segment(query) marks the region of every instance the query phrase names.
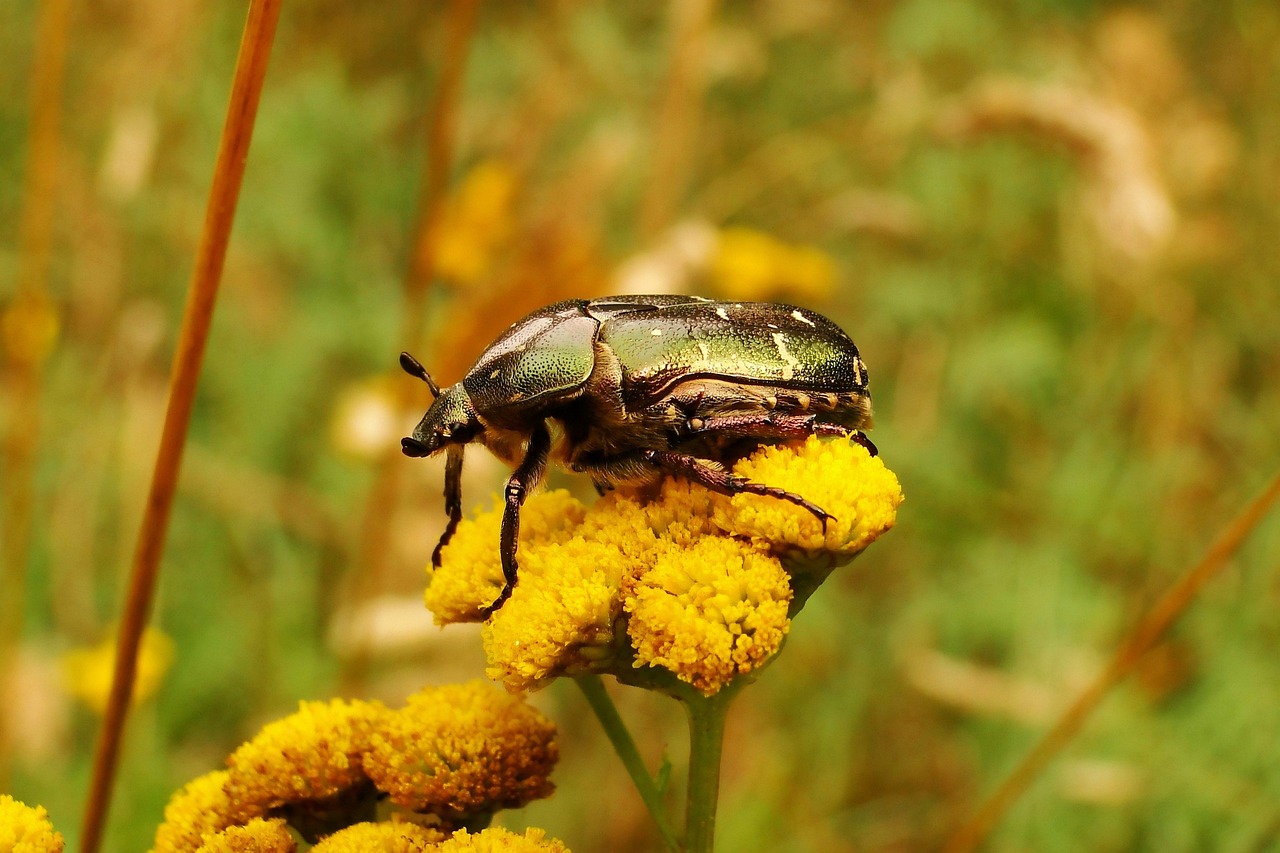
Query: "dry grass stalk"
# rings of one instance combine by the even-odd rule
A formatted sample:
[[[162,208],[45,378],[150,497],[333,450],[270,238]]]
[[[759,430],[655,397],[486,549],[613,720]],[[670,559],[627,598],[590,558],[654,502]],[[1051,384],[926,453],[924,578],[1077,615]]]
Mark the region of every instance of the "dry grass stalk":
[[[204,224],[170,378],[170,395],[151,485],[136,548],[128,592],[122,617],[111,693],[97,745],[91,787],[86,806],[80,850],[91,853],[98,850],[113,787],[123,729],[136,675],[137,655],[150,610],[195,393],[222,272],[262,88],[280,12],[281,0],[252,0],[235,68],[230,100],[212,180]]]
[[[1016,800],[1035,780],[1050,762],[1076,735],[1113,687],[1130,674],[1146,653],[1150,651],[1181,614],[1194,602],[1202,588],[1220,572],[1280,497],[1280,473],[1277,473],[1264,490],[1225,528],[1200,561],[1187,572],[1147,611],[1098,677],[1084,690],[971,819],[950,838],[945,849],[948,853],[967,853],[976,849]]]
[[[449,7],[441,75],[431,107],[426,140],[426,168],[419,199],[405,281],[400,339],[404,348],[420,352],[425,325],[425,312],[432,284],[436,277],[436,237],[444,208],[454,155],[458,104],[480,0],[453,0]],[[355,602],[363,601],[377,594],[382,586],[390,540],[391,507],[395,506],[401,483],[402,459],[398,446],[389,448],[378,464],[361,523],[356,566],[359,572],[353,581]],[[368,661],[358,654],[346,662],[341,679],[345,690],[356,688]],[[425,401],[425,390],[417,383],[400,382],[400,410]]]
[[[10,389],[9,422],[4,436],[3,455],[5,473],[0,588],[5,591],[0,608],[0,692],[8,684],[15,667],[24,623],[25,591],[34,501],[34,471],[40,424],[40,394],[44,360],[51,345],[54,317],[47,293],[59,157],[59,123],[69,18],[69,0],[51,0],[40,4],[35,56],[32,71],[32,102],[19,248],[20,267],[17,293],[3,314],[0,330]],[[0,791],[8,788],[12,739],[7,710],[0,707]]]

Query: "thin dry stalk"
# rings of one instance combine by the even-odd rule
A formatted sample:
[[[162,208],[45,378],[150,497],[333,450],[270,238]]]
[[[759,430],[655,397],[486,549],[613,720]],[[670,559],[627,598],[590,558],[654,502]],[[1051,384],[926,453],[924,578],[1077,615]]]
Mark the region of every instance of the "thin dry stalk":
[[[1095,681],[1080,695],[971,819],[950,838],[945,849],[948,853],[968,853],[978,847],[1010,807],[1080,730],[1110,690],[1126,677],[1197,597],[1202,588],[1222,570],[1280,496],[1280,473],[1277,473],[1266,488],[1225,528],[1200,561],[1185,574],[1147,611]]]
[[[454,154],[458,106],[480,0],[453,0],[449,8],[440,78],[430,110],[426,140],[426,168],[418,203],[404,285],[404,302],[400,338],[403,348],[420,351],[425,327],[426,306],[436,275],[436,240],[445,202]],[[382,587],[390,541],[391,507],[395,505],[400,490],[403,459],[397,447],[391,447],[381,456],[366,503],[360,531],[354,599],[361,602]],[[355,643],[360,651],[346,662],[341,679],[344,690],[356,690],[366,666],[365,642]],[[423,402],[424,389],[416,383],[399,383],[398,410]]]
[[[40,4],[32,78],[32,101],[19,249],[20,267],[17,294],[4,314],[3,340],[10,393],[10,417],[3,444],[5,498],[0,573],[0,589],[6,590],[0,608],[0,695],[10,682],[23,629],[28,561],[35,494],[34,471],[40,424],[40,395],[44,362],[52,337],[54,317],[47,293],[58,167],[59,125],[70,8],[69,0],[50,0]],[[8,789],[12,738],[7,710],[0,707],[0,790]]]
[[[651,178],[641,206],[640,222],[642,235],[650,241],[669,225],[685,190],[702,109],[708,36],[717,6],[717,0],[672,0],[670,8],[673,40],[669,70],[658,115]]]
[[[95,853],[99,848],[115,778],[122,733],[135,680],[138,649],[151,606],[191,412],[262,89],[281,7],[281,0],[252,0],[236,64],[230,100],[214,171],[205,219],[170,377],[170,395],[146,507],[139,534],[117,645],[113,682],[97,746],[91,787],[86,807],[81,843],[83,853]]]

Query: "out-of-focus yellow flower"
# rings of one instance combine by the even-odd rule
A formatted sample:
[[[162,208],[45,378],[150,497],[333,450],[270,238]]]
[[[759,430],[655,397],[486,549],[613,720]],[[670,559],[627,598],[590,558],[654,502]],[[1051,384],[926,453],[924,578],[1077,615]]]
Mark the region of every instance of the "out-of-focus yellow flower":
[[[44,361],[52,350],[58,337],[59,323],[57,313],[50,299],[42,294],[27,294],[17,297],[0,315],[0,342],[8,359],[17,363],[38,364]]]
[[[569,849],[561,842],[555,839],[547,839],[543,830],[535,828],[529,828],[521,835],[502,828],[493,827],[471,835],[465,828],[457,832],[449,839],[434,849],[443,853],[463,853],[467,851],[474,853],[570,853]]]
[[[830,256],[815,247],[789,244],[756,229],[732,227],[720,231],[710,270],[714,286],[727,298],[747,301],[764,301],[786,295],[811,300],[823,300],[832,293],[836,280],[836,267]]]
[[[513,690],[533,690],[558,676],[608,672],[625,679],[636,667],[657,666],[710,695],[734,678],[762,666],[778,649],[789,627],[788,607],[798,607],[834,566],[848,561],[893,525],[902,496],[897,478],[853,439],[810,440],[792,445],[764,447],[735,466],[736,474],[802,495],[831,514],[824,537],[821,523],[805,509],[773,497],[718,495],[680,478],[665,479],[655,497],[615,491],[586,510],[563,494],[535,495],[525,504],[531,526],[522,517],[518,583],[509,601],[488,619],[482,634],[490,676]],[[438,622],[479,620],[481,609],[496,598],[503,584],[497,547],[502,511],[496,508],[460,525],[453,542],[445,551],[426,598]],[[555,507],[573,507],[556,516]]]
[[[329,440],[336,450],[355,459],[366,460],[376,459],[391,446],[398,445],[403,426],[397,407],[397,398],[390,380],[384,376],[378,376],[350,385],[340,393],[329,423]]]
[[[100,714],[105,711],[112,683],[116,650],[116,640],[114,635],[95,646],[72,649],[64,655],[62,663],[64,685],[68,693],[82,701],[95,712]],[[172,639],[158,629],[146,628],[139,649],[132,701],[135,705],[153,696],[174,659],[174,645]]]
[[[157,829],[152,853],[192,853],[200,847],[205,836],[217,833],[239,822],[256,816],[262,812],[253,813],[232,803],[224,789],[229,773],[219,770],[197,777],[173,795],[164,809],[164,820]]]
[[[462,284],[474,282],[488,274],[498,252],[509,240],[515,226],[514,205],[517,187],[517,176],[508,166],[493,162],[484,162],[472,169],[449,200],[437,225],[433,242],[436,272],[443,278]]]
[[[481,610],[497,598],[504,584],[498,547],[501,523],[501,506],[495,502],[495,510],[461,522],[442,554],[441,568],[433,570],[428,567],[432,579],[424,597],[438,624],[479,620]],[[542,544],[564,541],[583,517],[587,509],[564,489],[532,495],[522,508],[519,544],[521,551]]]
[[[374,728],[383,725],[391,712],[379,702],[333,700],[328,702],[301,702],[298,712],[268,724],[255,737],[238,748],[228,759],[228,777],[225,784],[226,793],[235,807],[256,809],[258,813],[290,803],[305,803],[330,799],[367,780],[361,762]]]
[[[548,777],[558,758],[555,725],[518,697],[511,696],[480,680],[464,684],[427,688],[409,698],[406,707],[386,716],[373,734],[364,762],[365,770],[380,790],[388,793],[393,804],[452,819],[517,807],[550,794],[554,787]]]
[[[205,837],[204,843],[199,846],[195,853],[295,853],[297,845],[284,820],[255,818],[242,826],[234,826]]]
[[[721,536],[701,538],[688,547],[663,548],[651,569],[640,576],[626,595],[626,609],[631,616],[628,631],[636,651],[635,666],[651,665],[663,667],[708,695],[716,693],[734,678],[763,664],[778,650],[789,627],[788,610],[791,594],[787,575],[778,559],[760,547],[735,539]]]
[[[64,837],[53,828],[45,809],[40,806],[30,807],[8,795],[0,795],[0,853],[61,853],[64,848]]]
[[[312,853],[415,853],[429,849],[434,850],[437,844],[447,838],[444,834],[436,830],[408,822],[394,821],[366,822],[355,824],[326,837],[312,848]]]

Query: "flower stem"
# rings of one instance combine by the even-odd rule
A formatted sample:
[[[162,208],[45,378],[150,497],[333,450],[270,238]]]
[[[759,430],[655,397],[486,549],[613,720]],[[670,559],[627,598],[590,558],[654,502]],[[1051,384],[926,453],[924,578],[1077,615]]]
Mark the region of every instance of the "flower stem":
[[[686,820],[685,853],[712,853],[714,846],[715,820],[718,798],[721,758],[725,722],[730,702],[737,691],[738,686],[735,682],[710,697],[691,691],[681,697],[689,717],[690,727],[690,749]]]
[[[649,773],[630,734],[606,690],[600,677],[595,675],[585,675],[574,679],[583,693],[631,778],[640,796],[661,834],[667,850],[678,853],[681,849],[668,820],[662,802],[662,796]]]

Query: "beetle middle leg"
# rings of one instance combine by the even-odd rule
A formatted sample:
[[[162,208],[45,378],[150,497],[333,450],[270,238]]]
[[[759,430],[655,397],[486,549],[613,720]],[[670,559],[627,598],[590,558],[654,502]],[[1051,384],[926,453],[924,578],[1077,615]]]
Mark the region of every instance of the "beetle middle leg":
[[[688,422],[689,435],[721,434],[747,437],[781,439],[800,439],[812,435],[850,437],[872,456],[878,455],[878,450],[862,431],[839,424],[820,420],[814,415],[799,415],[771,411],[767,412],[746,412],[702,418],[693,416]]]
[[[480,611],[482,617],[487,617],[500,608],[510,598],[517,580],[518,568],[516,557],[518,545],[519,514],[528,492],[541,478],[546,466],[551,445],[550,434],[544,422],[540,422],[534,429],[529,440],[524,459],[508,480],[505,490],[505,500],[500,539],[500,553],[504,578],[504,587],[496,600]]]

